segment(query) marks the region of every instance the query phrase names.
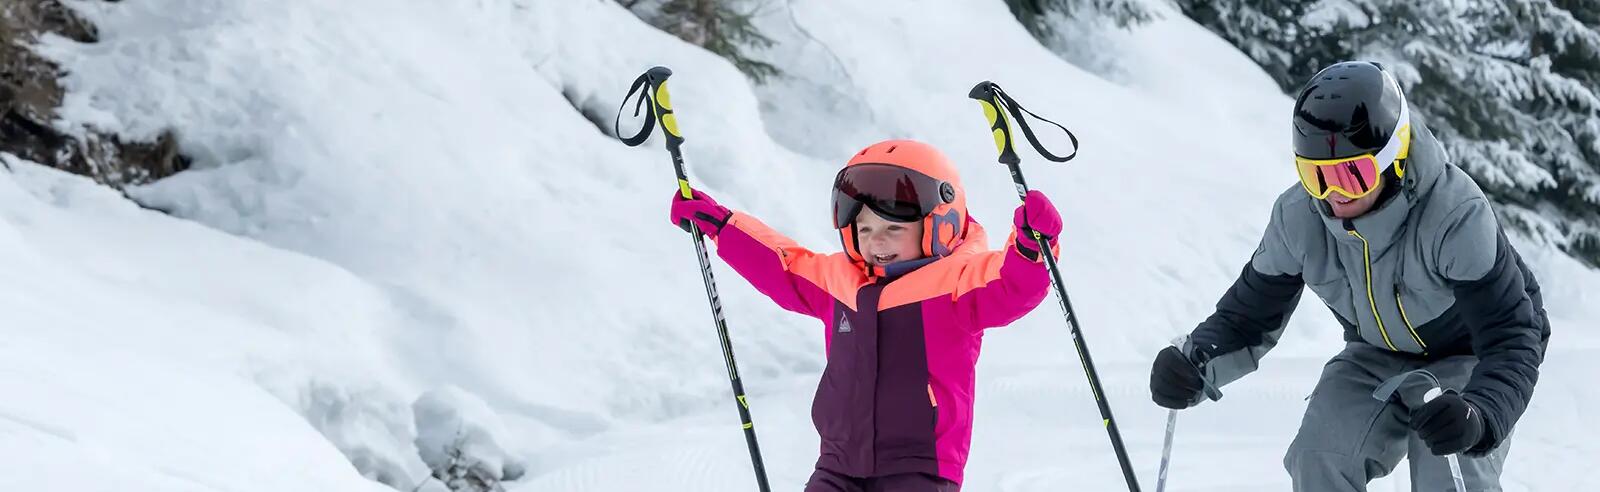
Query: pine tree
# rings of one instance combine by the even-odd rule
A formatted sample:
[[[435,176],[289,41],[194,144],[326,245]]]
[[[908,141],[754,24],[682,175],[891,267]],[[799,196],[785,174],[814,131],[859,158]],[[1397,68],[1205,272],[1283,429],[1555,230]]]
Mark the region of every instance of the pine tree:
[[[1179,0],[1180,9],[1256,59],[1286,92],[1294,92],[1318,69],[1340,61],[1356,59],[1379,61],[1401,80],[1414,110],[1424,115],[1455,163],[1471,174],[1495,202],[1504,222],[1536,239],[1549,242],[1591,265],[1600,265],[1600,79],[1600,0],[1496,0],[1476,2],[1427,2],[1380,0],[1257,1],[1253,0]]]
[[[752,48],[760,49],[772,46],[773,41],[759,32],[753,24],[754,9],[739,9],[750,2],[740,0],[615,0],[620,4],[648,23],[685,41],[702,47],[728,60],[757,83],[782,74],[776,66],[750,57],[746,50]]]
[[[1005,0],[1010,12],[1036,37],[1043,38],[1052,35],[1051,25],[1047,20],[1050,13],[1059,13],[1069,17],[1097,16],[1112,20],[1118,27],[1129,27],[1148,22],[1153,16],[1148,7],[1139,0]]]
[[[1301,55],[1295,51],[1306,47],[1297,39],[1304,34],[1296,22],[1304,13],[1307,1],[1239,0],[1210,2],[1201,0],[1180,0],[1178,3],[1185,15],[1206,27],[1236,46],[1259,65],[1282,86],[1292,85],[1285,79],[1300,71]]]

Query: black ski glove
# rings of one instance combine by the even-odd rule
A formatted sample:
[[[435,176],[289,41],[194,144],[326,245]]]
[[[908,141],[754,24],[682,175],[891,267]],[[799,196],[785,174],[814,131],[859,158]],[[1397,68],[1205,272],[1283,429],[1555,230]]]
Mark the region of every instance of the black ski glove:
[[[1477,445],[1483,436],[1485,424],[1480,410],[1466,401],[1454,391],[1448,391],[1412,412],[1410,426],[1427,445],[1434,455],[1442,456],[1461,453]]]
[[[1184,409],[1198,404],[1202,399],[1204,388],[1204,382],[1199,371],[1189,359],[1183,355],[1180,349],[1174,346],[1169,346],[1158,353],[1153,365],[1151,376],[1151,389],[1154,402],[1163,407],[1171,409]]]

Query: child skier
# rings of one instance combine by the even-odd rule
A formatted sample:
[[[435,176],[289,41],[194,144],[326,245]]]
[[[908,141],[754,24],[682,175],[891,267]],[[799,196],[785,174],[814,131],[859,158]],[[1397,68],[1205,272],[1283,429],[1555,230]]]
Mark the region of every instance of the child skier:
[[[855,155],[837,175],[833,188],[833,223],[843,243],[843,253],[821,254],[807,250],[749,215],[729,210],[697,190],[689,200],[676,193],[671,209],[671,222],[685,228],[691,220],[716,243],[717,255],[782,308],[817,318],[824,323],[827,362],[813,402],[812,417],[821,439],[821,453],[805,492],[958,491],[970,445],[976,361],[981,347],[983,329],[1008,325],[1036,307],[1048,291],[1048,274],[1033,240],[1016,238],[1025,226],[1049,238],[1053,250],[1062,225],[1058,212],[1043,194],[1033,190],[1014,214],[1013,232],[1004,250],[987,251],[985,230],[967,215],[964,192],[954,165],[934,147],[907,139],[876,143]]]

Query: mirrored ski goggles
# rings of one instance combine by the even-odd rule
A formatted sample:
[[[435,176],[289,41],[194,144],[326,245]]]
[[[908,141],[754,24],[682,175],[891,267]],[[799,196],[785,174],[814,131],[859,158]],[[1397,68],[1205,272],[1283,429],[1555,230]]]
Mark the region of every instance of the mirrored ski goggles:
[[[1296,163],[1301,183],[1310,195],[1318,199],[1324,199],[1334,191],[1352,199],[1360,198],[1369,194],[1376,188],[1381,175],[1377,165],[1378,159],[1374,154],[1366,154],[1352,158],[1325,160],[1313,160],[1296,156]]]
[[[1400,159],[1409,142],[1409,112],[1402,99],[1402,107],[1397,125],[1387,142],[1378,152],[1343,158],[1319,160],[1296,156],[1295,161],[1300,180],[1307,192],[1316,199],[1324,199],[1335,191],[1353,200],[1369,195],[1378,185],[1384,168]],[[1397,164],[1396,170],[1397,176],[1403,176],[1403,172]]]
[[[858,164],[844,168],[837,176],[833,189],[833,216],[835,228],[842,228],[853,222],[864,205],[888,220],[899,222],[915,222],[924,218],[940,205],[954,201],[954,188],[945,182],[906,168],[887,164]]]

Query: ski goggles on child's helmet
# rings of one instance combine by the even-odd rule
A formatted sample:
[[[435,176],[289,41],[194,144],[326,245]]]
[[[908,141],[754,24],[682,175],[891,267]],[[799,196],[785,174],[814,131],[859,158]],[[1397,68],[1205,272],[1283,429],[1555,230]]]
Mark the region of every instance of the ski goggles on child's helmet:
[[[903,167],[887,164],[866,163],[847,166],[837,175],[833,189],[833,215],[835,228],[842,228],[853,222],[864,205],[888,220],[898,222],[914,222],[922,219],[934,211],[939,205],[955,201],[955,190],[951,184]]]
[[[1401,95],[1399,117],[1396,121],[1396,126],[1383,146],[1375,152],[1348,157],[1329,159],[1311,159],[1296,155],[1295,160],[1300,181],[1308,193],[1316,199],[1324,199],[1334,191],[1352,199],[1362,198],[1376,189],[1386,167],[1403,157],[1409,143],[1409,108]],[[1404,172],[1397,167],[1397,176]]]

